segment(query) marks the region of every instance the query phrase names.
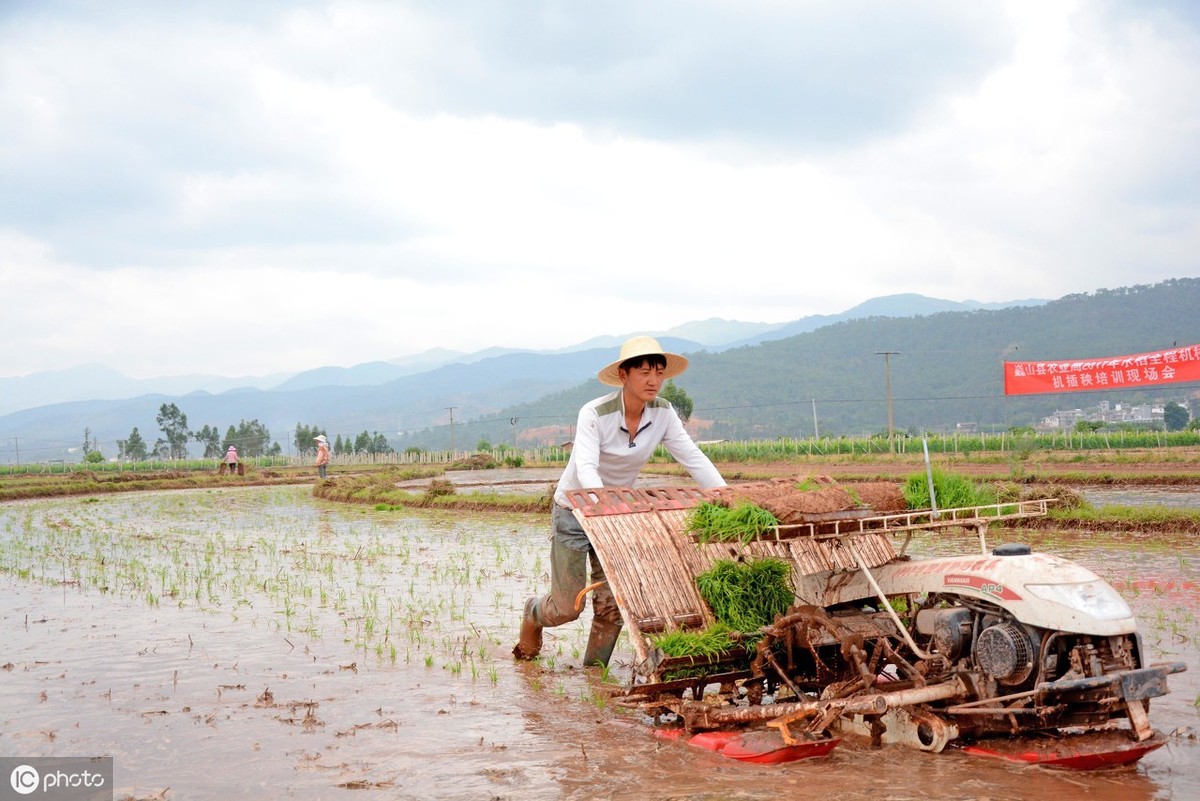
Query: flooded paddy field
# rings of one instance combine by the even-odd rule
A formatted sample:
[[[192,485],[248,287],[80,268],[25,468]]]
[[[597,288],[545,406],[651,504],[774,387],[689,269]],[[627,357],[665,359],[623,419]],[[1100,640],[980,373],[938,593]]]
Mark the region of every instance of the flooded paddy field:
[[[1084,490],[1080,493],[1084,499],[1095,506],[1160,506],[1176,509],[1200,509],[1200,487],[1166,487],[1142,486],[1131,488],[1092,487]]]
[[[315,501],[306,487],[155,493],[0,504],[0,751],[9,756],[113,756],[118,798],[585,799],[765,799],[833,796],[841,799],[1091,798],[1102,800],[1200,798],[1200,622],[1200,545],[1180,537],[1096,536],[1013,531],[992,532],[993,543],[1017,540],[1080,562],[1106,578],[1133,605],[1151,661],[1186,661],[1189,671],[1170,677],[1171,695],[1153,701],[1150,719],[1169,741],[1132,768],[1086,773],[1023,767],[950,753],[932,754],[892,747],[876,751],[847,741],[825,759],[774,767],[744,765],[693,747],[649,738],[606,701],[605,686],[626,678],[632,651],[621,642],[610,675],[580,668],[588,618],[547,632],[543,660],[515,664],[510,654],[525,597],[546,588],[549,523],[545,516],[382,512]],[[915,538],[908,550],[916,556],[968,552],[979,547],[973,536],[939,534]]]

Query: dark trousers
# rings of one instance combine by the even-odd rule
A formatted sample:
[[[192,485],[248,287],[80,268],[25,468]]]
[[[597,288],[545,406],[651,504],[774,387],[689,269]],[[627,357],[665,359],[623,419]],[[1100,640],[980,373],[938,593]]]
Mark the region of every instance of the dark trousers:
[[[597,556],[574,514],[555,504],[552,518],[553,528],[550,559],[551,575],[551,587],[549,593],[537,599],[533,609],[533,620],[544,627],[554,627],[577,619],[583,610],[574,608],[576,597],[590,583],[605,581],[605,574]],[[620,611],[606,582],[592,592],[593,618],[619,626],[622,622]],[[590,566],[590,581],[587,573]]]

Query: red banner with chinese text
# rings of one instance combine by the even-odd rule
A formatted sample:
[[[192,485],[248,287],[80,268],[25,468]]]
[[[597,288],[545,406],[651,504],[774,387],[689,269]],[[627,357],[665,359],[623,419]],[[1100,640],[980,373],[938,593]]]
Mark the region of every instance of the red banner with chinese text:
[[[1018,395],[1135,388],[1185,382],[1200,381],[1200,344],[1145,353],[1088,360],[1056,361],[1004,362],[1004,383],[1005,395]]]

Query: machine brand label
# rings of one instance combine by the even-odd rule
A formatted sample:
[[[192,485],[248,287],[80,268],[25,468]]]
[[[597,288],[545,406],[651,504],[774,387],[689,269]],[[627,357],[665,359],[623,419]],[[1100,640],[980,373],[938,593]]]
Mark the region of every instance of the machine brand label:
[[[947,574],[944,579],[944,586],[962,587],[969,588],[984,594],[1004,600],[1014,601],[1021,600],[1021,596],[1000,583],[980,576],[961,574]]]
[[[970,570],[988,571],[1001,560],[994,558],[981,558],[973,561],[965,561],[957,559],[951,561],[939,559],[921,560],[904,565],[896,567],[891,575],[900,576],[917,576],[941,573],[949,573],[949,571],[965,569]]]

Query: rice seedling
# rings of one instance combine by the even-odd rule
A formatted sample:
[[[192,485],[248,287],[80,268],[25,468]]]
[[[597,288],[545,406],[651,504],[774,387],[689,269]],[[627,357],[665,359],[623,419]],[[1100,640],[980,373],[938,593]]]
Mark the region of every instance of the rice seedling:
[[[718,622],[702,630],[675,630],[651,637],[653,644],[669,657],[714,657],[728,652],[734,645],[731,635],[734,630],[726,623]]]
[[[707,571],[696,577],[697,588],[718,621],[747,636],[754,636],[761,627],[769,624],[792,604],[795,597],[790,585],[791,565],[780,559],[765,558],[738,562],[730,560],[719,560]]]
[[[688,514],[684,530],[695,534],[699,542],[750,542],[778,526],[778,521],[769,511],[747,501],[729,507],[706,501],[695,505]]]

